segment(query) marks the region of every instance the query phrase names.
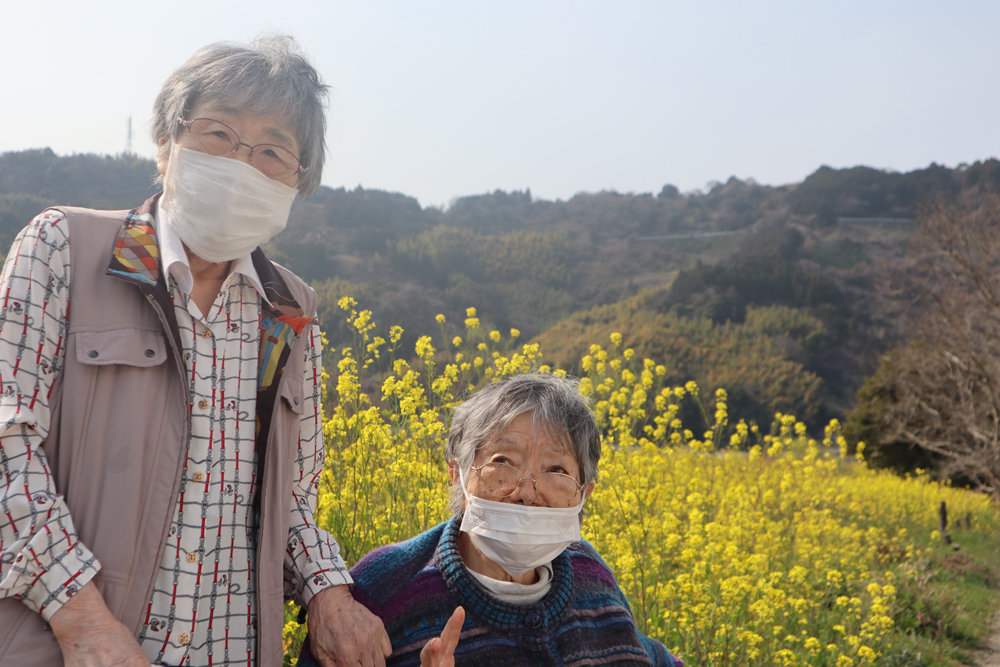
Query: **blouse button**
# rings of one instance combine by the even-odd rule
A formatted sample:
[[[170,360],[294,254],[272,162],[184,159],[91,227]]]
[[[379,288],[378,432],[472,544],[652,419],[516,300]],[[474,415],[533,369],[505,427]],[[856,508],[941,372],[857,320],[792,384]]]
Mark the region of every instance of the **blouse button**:
[[[182,633],[179,637],[179,642],[181,645],[185,645],[189,644],[191,639],[190,634],[186,633]]]
[[[207,339],[212,337],[212,333],[210,329],[206,328],[202,330],[201,336],[206,339]]]
[[[194,563],[197,561],[198,557],[196,553],[192,552],[191,552],[187,554],[186,559],[188,563]]]
[[[209,401],[206,399],[201,399],[203,400],[199,401],[198,406],[201,410],[206,410],[209,406]]]
[[[192,477],[193,481],[197,482],[201,482],[204,481],[204,474],[201,472],[195,472]]]
[[[539,628],[542,624],[542,620],[540,615],[536,613],[533,613],[528,615],[525,619],[525,624],[529,627],[533,629]]]

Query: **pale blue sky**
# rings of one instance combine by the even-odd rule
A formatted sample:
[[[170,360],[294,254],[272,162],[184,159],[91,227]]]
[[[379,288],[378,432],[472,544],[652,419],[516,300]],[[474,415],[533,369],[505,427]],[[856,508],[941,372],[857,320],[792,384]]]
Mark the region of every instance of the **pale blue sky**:
[[[136,153],[153,156],[146,128],[154,96],[165,77],[197,48],[214,40],[246,40],[267,29],[292,33],[331,86],[329,160],[323,180],[327,185],[386,189],[416,196],[423,205],[443,204],[457,196],[530,187],[535,197],[567,199],[579,191],[657,192],[667,182],[688,190],[734,175],[771,184],[799,181],[822,164],[911,170],[936,161],[950,166],[1000,155],[1000,3],[983,1],[693,2],[402,1],[176,1],[168,2],[38,0],[6,4],[0,46],[0,151],[49,146],[58,153],[123,151],[127,117],[133,116]]]

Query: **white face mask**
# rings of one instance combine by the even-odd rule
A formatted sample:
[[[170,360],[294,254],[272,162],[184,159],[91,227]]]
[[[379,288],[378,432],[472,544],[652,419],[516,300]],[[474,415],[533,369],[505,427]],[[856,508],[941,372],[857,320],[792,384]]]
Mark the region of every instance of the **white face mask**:
[[[284,229],[297,190],[267,177],[252,166],[236,159],[214,156],[198,151],[182,148],[176,142],[172,148],[165,178],[163,205],[169,216],[171,226],[190,251],[202,259],[212,262],[229,261],[246,255]]]
[[[513,577],[518,577],[540,566],[550,562],[570,544],[581,539],[579,515],[586,500],[586,493],[581,491],[582,498],[579,506],[567,508],[536,507],[491,501],[471,496],[466,489],[464,474],[460,474],[460,481],[466,500],[466,504],[460,530],[469,534],[474,545],[486,556]]]

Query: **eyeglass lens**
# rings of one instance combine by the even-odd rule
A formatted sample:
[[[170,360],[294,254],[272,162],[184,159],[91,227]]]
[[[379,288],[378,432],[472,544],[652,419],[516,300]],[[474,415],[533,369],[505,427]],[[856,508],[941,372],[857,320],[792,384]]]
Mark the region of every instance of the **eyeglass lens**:
[[[485,490],[490,496],[504,498],[514,493],[523,478],[525,483],[531,483],[531,479],[526,479],[518,469],[508,464],[495,462],[485,464],[478,468],[474,468],[478,473]],[[539,494],[551,502],[558,503],[571,500],[576,495],[580,488],[578,482],[568,474],[548,472],[538,476],[534,480],[535,487]]]
[[[211,119],[199,118],[185,123],[191,136],[202,151],[215,156],[228,156],[237,150],[242,144],[237,133],[225,123]],[[263,143],[251,147],[250,164],[271,179],[282,178],[298,171],[299,167],[299,160],[291,151],[278,145]]]

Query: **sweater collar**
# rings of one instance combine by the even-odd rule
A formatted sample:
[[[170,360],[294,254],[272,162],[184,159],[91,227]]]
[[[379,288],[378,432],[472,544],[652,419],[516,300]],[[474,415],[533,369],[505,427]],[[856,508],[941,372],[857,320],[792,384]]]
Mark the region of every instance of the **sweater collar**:
[[[506,603],[490,595],[471,575],[465,566],[458,548],[460,517],[456,517],[446,524],[435,554],[435,561],[448,587],[456,596],[466,612],[475,616],[484,623],[499,629],[516,629],[520,631],[546,633],[558,625],[572,596],[573,575],[570,557],[565,550],[552,561],[553,578],[551,588],[546,596],[536,603],[525,605],[514,605]]]

